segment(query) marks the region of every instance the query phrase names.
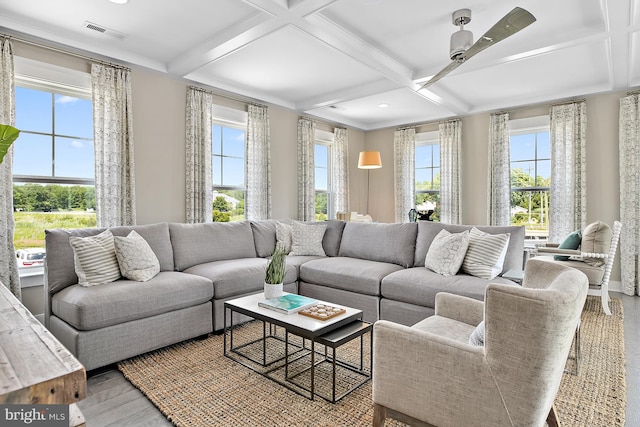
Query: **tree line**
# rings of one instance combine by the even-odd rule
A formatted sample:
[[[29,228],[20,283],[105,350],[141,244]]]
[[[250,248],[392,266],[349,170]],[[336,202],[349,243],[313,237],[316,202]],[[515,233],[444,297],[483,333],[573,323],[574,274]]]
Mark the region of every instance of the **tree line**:
[[[95,188],[91,186],[73,185],[48,184],[44,185],[28,183],[22,185],[14,184],[13,189],[13,203],[15,211],[23,211],[28,212],[41,211],[45,212],[58,211],[67,211],[80,210],[84,211],[96,208]]]

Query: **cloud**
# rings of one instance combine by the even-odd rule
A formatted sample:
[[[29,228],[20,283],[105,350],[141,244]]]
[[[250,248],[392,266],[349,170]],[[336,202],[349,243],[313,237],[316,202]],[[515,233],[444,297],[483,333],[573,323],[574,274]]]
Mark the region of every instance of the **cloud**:
[[[60,97],[56,97],[56,103],[64,104],[76,102],[78,101],[78,98],[73,97],[69,96],[58,96]]]
[[[84,148],[84,144],[82,141],[74,140],[71,142],[71,146],[74,148],[76,148],[80,149]]]

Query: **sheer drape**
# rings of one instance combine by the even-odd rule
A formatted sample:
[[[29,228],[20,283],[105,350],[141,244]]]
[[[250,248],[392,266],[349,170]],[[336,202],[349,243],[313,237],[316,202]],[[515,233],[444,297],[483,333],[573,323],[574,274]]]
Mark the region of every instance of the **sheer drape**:
[[[247,142],[246,159],[246,181],[245,212],[247,220],[262,220],[270,218],[272,210],[271,201],[271,170],[270,147],[270,123],[267,107],[250,104],[248,108]]]
[[[569,104],[550,107],[550,135],[551,167],[549,235],[549,240],[553,242],[562,242],[567,235],[578,229],[583,229],[586,225],[586,120],[586,102],[577,102]]]
[[[99,64],[92,64],[91,70],[93,107],[95,159],[95,183],[98,227],[107,227],[123,225],[136,225],[135,195],[134,156],[130,75],[130,70]]]
[[[441,123],[439,127],[440,153],[440,200],[441,206],[440,221],[444,223],[455,224],[461,224],[461,200],[460,167],[462,128],[462,122],[458,120]]]
[[[297,133],[298,137],[298,216],[300,221],[315,221],[315,181],[314,158],[315,123],[310,119],[302,116],[298,121],[298,129]]]
[[[348,173],[349,175],[348,162],[348,133],[346,129],[342,128],[334,128],[333,159],[333,202],[334,212],[344,212],[348,211],[348,205],[349,193],[348,188],[349,184]]]
[[[408,128],[406,129],[396,130],[394,134],[394,181],[395,203],[395,222],[409,222],[408,212],[415,206],[415,128]]]
[[[488,180],[488,221],[489,225],[509,226],[510,222],[510,208],[511,204],[510,183],[510,136],[509,117],[508,113],[499,113],[490,115],[489,146],[489,152],[488,165],[489,169]]]
[[[634,94],[620,99],[619,129],[620,200],[620,216],[623,229],[620,238],[620,253],[621,279],[623,292],[628,295],[640,295],[640,279],[639,275],[640,259],[640,127],[640,94]]]
[[[14,143],[6,155],[0,167],[0,280],[17,298],[21,300],[21,290],[17,263],[13,241],[14,237],[13,192],[12,167]],[[12,43],[3,37],[0,41],[1,52],[0,65],[0,124],[15,125],[15,94],[14,71]]]
[[[212,114],[213,98],[212,94],[195,88],[190,88],[187,94],[186,117],[186,223],[200,223],[212,221],[212,184]]]

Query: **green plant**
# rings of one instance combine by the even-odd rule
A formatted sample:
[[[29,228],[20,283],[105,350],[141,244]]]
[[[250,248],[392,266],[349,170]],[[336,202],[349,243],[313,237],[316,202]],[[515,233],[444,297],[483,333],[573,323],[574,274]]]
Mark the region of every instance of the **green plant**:
[[[270,284],[276,284],[283,283],[286,270],[286,252],[284,248],[280,246],[277,246],[267,267],[265,277],[265,283]]]
[[[20,131],[14,127],[10,125],[0,124],[0,164],[3,162],[4,158],[8,151],[12,143],[18,138]]]

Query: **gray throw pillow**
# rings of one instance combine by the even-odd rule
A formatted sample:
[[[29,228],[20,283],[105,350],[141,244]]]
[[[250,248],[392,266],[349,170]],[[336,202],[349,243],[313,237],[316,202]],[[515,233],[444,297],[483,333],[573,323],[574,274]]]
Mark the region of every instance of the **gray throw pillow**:
[[[286,253],[289,254],[291,250],[292,244],[292,226],[288,224],[281,222],[276,222],[276,245],[284,248]]]
[[[443,229],[435,237],[430,246],[425,259],[425,267],[443,276],[451,276],[456,275],[460,268],[465,257],[469,243],[469,231],[466,230],[460,233],[451,233]]]
[[[146,240],[135,231],[131,231],[127,237],[115,236],[114,241],[116,255],[122,276],[134,281],[145,282],[156,276],[160,271],[160,265],[157,257]]]
[[[483,319],[474,330],[470,336],[469,340],[469,344],[476,346],[484,346],[485,330],[485,326],[484,321]]]
[[[326,256],[322,243],[327,226],[326,224],[308,224],[298,221],[294,221],[291,227],[291,251],[288,255],[295,256]]]

